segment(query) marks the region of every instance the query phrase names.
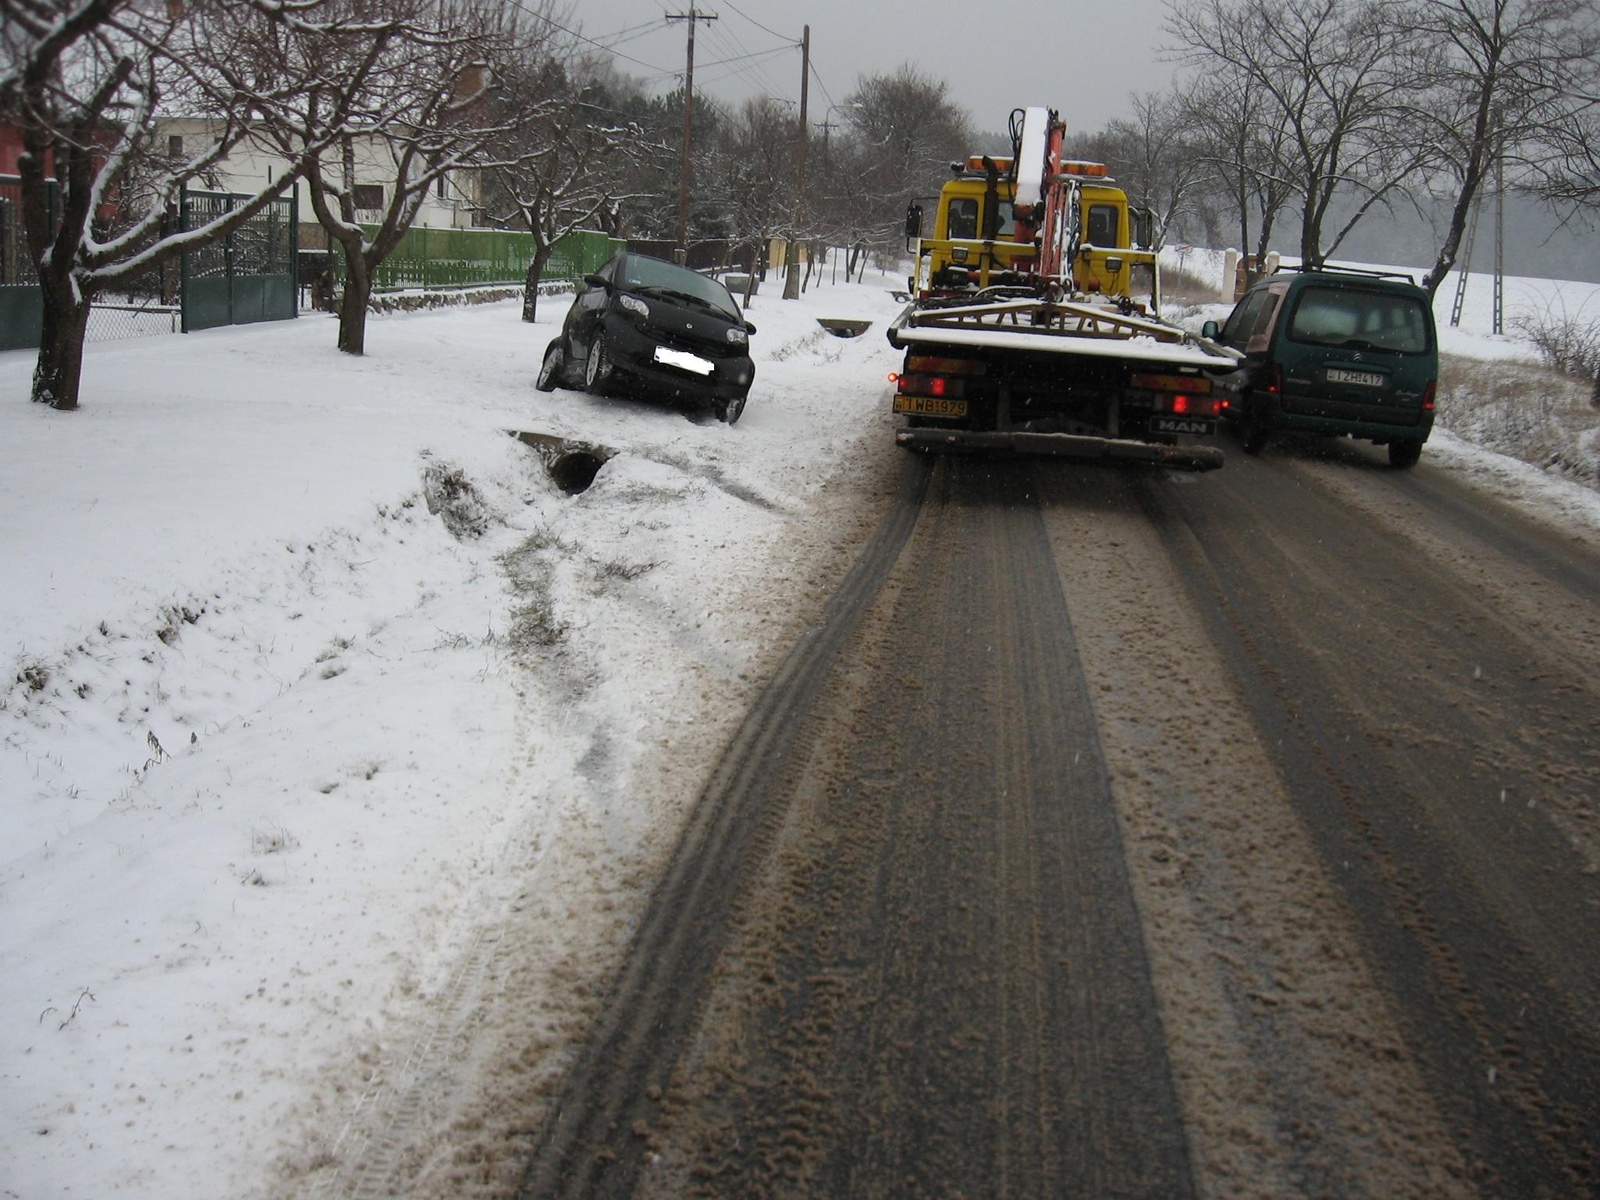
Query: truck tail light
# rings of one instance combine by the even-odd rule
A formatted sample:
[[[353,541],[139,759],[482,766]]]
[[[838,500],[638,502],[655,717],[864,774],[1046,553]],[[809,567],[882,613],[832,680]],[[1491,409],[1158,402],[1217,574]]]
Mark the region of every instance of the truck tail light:
[[[1216,416],[1228,403],[1219,397],[1190,395],[1181,393],[1157,398],[1156,412],[1169,412],[1175,415],[1204,416]]]
[[[918,373],[893,375],[898,391],[903,394],[956,398],[966,396],[966,379]]]

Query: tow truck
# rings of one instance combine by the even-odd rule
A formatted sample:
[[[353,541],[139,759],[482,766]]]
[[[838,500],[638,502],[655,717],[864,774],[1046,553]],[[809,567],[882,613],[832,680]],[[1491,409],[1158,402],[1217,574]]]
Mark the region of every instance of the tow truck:
[[[916,204],[907,213],[906,236],[915,264],[906,307],[887,329],[890,345],[906,351],[902,369],[889,377],[896,386],[892,409],[904,419],[894,438],[904,448],[929,451],[1002,451],[1137,462],[1203,472],[1223,466],[1222,450],[1188,440],[1215,432],[1217,417],[1229,403],[1216,381],[1235,369],[1239,352],[1184,330],[1162,318],[1158,256],[1148,245],[1149,216],[1134,210],[1103,164],[1062,159],[1065,125],[1055,110],[1035,106],[1011,113],[1011,157],[976,155],[956,165],[940,192],[930,237],[923,237],[923,212]]]

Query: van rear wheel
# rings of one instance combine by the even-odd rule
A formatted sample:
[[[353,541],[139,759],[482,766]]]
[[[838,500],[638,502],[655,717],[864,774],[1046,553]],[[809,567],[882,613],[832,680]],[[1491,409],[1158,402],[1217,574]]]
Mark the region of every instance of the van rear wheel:
[[[1247,409],[1240,427],[1241,447],[1246,454],[1254,456],[1259,454],[1267,443],[1269,430],[1265,421],[1258,410],[1253,405]]]
[[[1388,455],[1391,466],[1398,469],[1404,469],[1412,467],[1419,461],[1422,448],[1422,442],[1409,440],[1391,442],[1388,446]]]

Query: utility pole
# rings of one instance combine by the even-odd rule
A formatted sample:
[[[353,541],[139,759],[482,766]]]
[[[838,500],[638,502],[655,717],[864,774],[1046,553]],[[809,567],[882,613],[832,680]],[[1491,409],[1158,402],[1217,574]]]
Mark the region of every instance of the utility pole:
[[[1504,136],[1501,113],[1498,107],[1495,111],[1496,137],[1495,145],[1496,161],[1496,218],[1493,296],[1493,333],[1500,336],[1504,331],[1504,242],[1505,220],[1504,149]]]
[[[809,126],[807,113],[809,73],[809,24],[803,27],[802,52],[802,76],[799,118],[799,137],[797,179],[797,197],[794,212],[794,223],[796,227],[803,223],[806,156],[809,133]],[[797,299],[800,293],[798,247],[795,237],[790,235],[786,279],[783,295],[784,299]]]
[[[718,15],[700,13],[692,3],[687,14],[666,14],[666,21],[687,21],[687,62],[686,66],[680,188],[676,256],[680,264],[686,260],[692,130],[693,82],[695,28],[698,21],[710,22],[718,19]]]

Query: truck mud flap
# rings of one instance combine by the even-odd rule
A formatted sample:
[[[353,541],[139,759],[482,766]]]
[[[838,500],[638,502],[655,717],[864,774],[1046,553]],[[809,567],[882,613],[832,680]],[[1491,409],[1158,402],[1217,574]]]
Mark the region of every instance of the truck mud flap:
[[[1063,433],[950,431],[925,428],[896,430],[896,443],[904,448],[932,452],[991,452],[1137,462],[1173,469],[1202,472],[1221,468],[1226,460],[1219,447],[1198,445],[1162,445],[1130,440],[1102,438]]]

